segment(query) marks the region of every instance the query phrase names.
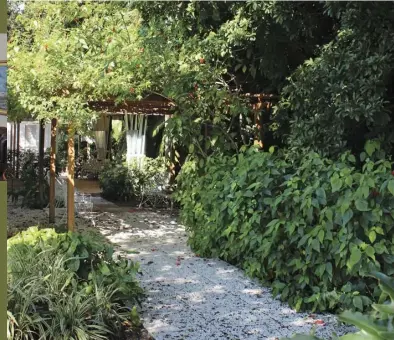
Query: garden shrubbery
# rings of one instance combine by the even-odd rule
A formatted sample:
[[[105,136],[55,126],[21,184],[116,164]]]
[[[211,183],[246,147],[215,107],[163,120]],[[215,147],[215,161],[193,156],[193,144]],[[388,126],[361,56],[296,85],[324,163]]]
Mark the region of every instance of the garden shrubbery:
[[[165,182],[166,172],[165,162],[163,158],[159,158],[151,159],[146,157],[143,161],[142,166],[138,166],[136,162],[131,164],[114,162],[108,164],[100,174],[99,179],[103,197],[115,201],[131,201],[133,200],[140,201],[149,190],[161,185]]]
[[[13,201],[17,201],[22,196],[22,207],[25,207],[33,209],[42,208],[49,203],[49,185],[47,178],[50,168],[50,151],[48,150],[44,153],[43,166],[43,172],[44,178],[42,182],[43,188],[43,202],[40,202],[38,195],[39,187],[39,171],[38,160],[39,156],[38,153],[32,150],[27,150],[19,152],[19,167],[18,171],[20,175],[20,180],[23,185],[19,188],[11,190],[8,194],[13,197]],[[59,174],[60,162],[56,159],[56,174]],[[9,161],[11,160],[12,152],[10,151],[8,155]],[[9,174],[11,178],[16,176],[14,174]]]
[[[102,240],[88,234],[57,233],[52,229],[43,229],[31,228],[7,240],[8,284],[8,339],[80,339],[121,339],[126,323],[138,326],[139,321],[135,308],[127,308],[126,304],[133,305],[137,303],[142,292],[136,281],[137,265],[121,259],[113,260],[113,248],[106,244]]]
[[[392,339],[394,336],[393,318],[394,320],[394,279],[383,274],[377,272],[372,274],[375,278],[379,280],[379,288],[389,297],[389,301],[378,304],[372,304],[373,310],[370,316],[359,312],[346,311],[339,315],[339,320],[346,323],[356,326],[359,330],[357,333],[349,334],[339,337],[334,336],[333,339],[342,340],[364,340],[368,339],[375,340],[379,340]],[[321,340],[312,333],[311,335],[295,335],[290,339],[299,340]]]
[[[345,153],[336,161],[324,158],[313,152],[297,153],[285,152],[259,152],[253,148],[234,156],[209,157],[205,163],[189,162],[185,164],[179,177],[177,198],[182,206],[181,218],[190,231],[190,244],[195,251],[204,256],[216,256],[242,267],[250,275],[270,283],[274,294],[280,294],[281,298],[297,309],[332,310],[339,308],[353,308],[362,311],[381,295],[381,291],[375,281],[366,275],[375,269],[391,276],[394,272],[394,179],[391,162],[385,158],[377,142],[369,142],[359,159],[349,153]]]

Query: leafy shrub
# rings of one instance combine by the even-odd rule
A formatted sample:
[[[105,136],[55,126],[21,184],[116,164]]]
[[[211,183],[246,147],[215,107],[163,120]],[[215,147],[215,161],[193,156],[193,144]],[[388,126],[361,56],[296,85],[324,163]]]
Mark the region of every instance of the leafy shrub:
[[[19,170],[22,187],[9,193],[15,201],[19,197],[23,197],[22,203],[22,207],[35,208],[41,208],[49,203],[49,185],[46,179],[46,177],[50,169],[50,152],[48,151],[44,153],[43,166],[43,173],[44,177],[42,184],[44,188],[43,193],[44,193],[43,202],[41,203],[37,196],[39,189],[39,180],[38,157],[38,153],[31,150],[24,151],[21,151],[19,156],[20,164]],[[56,173],[57,175],[60,169],[60,164],[58,160],[56,160]],[[11,176],[15,177],[15,173]],[[11,150],[9,156],[11,155]]]
[[[341,337],[338,339],[347,340],[362,340],[364,339],[379,340],[393,339],[394,335],[394,327],[393,323],[394,311],[394,279],[387,276],[381,273],[374,273],[373,276],[380,280],[379,285],[381,289],[391,299],[390,303],[380,304],[373,304],[372,306],[375,311],[370,315],[364,315],[359,312],[344,311],[339,317],[339,320],[355,326],[359,328],[359,332],[352,334],[348,334]],[[291,339],[302,340],[320,340],[312,334],[311,336],[303,335],[296,335]]]
[[[127,201],[143,199],[144,195],[150,190],[164,184],[166,180],[166,171],[164,159],[160,158],[152,159],[145,157],[141,166],[134,162],[130,164],[113,162],[107,165],[99,177],[100,185],[104,197],[115,201],[120,200]]]
[[[8,240],[8,276],[8,339],[120,339],[123,331],[123,323],[128,320],[137,321],[135,308],[131,310],[125,307],[126,300],[134,304],[138,302],[141,291],[135,280],[135,275],[138,269],[138,265],[119,259],[115,261],[112,257],[114,249],[96,237],[85,234],[58,234],[52,229],[43,229],[31,228]]]
[[[323,158],[314,152],[284,153],[263,153],[253,148],[234,156],[209,157],[205,163],[187,162],[179,176],[177,197],[182,207],[181,218],[190,231],[189,243],[194,250],[203,256],[217,256],[244,268],[247,274],[272,284],[274,294],[280,294],[281,298],[297,309],[334,310],[339,307],[355,308],[361,311],[380,295],[380,288],[365,274],[377,269],[390,275],[394,273],[393,241],[394,233],[394,178],[391,172],[391,163],[387,160],[371,160],[380,152],[378,143],[369,142],[357,167],[354,155],[345,152],[337,162]]]
[[[100,188],[102,189],[102,193],[103,197],[111,200],[118,201],[129,201],[135,196],[135,192],[129,171],[128,167],[124,164],[112,163],[104,167],[103,171],[100,173],[99,178]]]

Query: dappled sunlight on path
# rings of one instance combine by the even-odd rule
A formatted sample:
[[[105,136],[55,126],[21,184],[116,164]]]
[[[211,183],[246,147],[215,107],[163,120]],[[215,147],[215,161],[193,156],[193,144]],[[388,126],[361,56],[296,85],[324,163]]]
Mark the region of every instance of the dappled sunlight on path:
[[[156,340],[167,339],[186,339],[190,340],[217,339],[273,339],[292,335],[296,332],[307,333],[315,326],[316,334],[329,339],[333,330],[339,335],[351,329],[339,325],[333,315],[309,315],[305,313],[297,313],[278,300],[273,298],[269,289],[262,286],[257,282],[245,276],[242,270],[216,259],[204,259],[195,255],[187,245],[187,234],[184,227],[178,224],[175,218],[163,212],[142,211],[111,206],[109,210],[103,205],[99,214],[94,218],[96,227],[113,243],[117,245],[120,252],[132,260],[140,262],[141,268],[140,282],[147,295],[141,313],[145,327]]]

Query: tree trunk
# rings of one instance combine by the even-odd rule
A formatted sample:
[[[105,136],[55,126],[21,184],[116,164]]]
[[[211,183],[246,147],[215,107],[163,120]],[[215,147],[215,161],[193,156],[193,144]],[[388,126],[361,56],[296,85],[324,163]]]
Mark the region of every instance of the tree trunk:
[[[68,145],[67,149],[68,159],[67,187],[67,223],[68,231],[73,232],[75,231],[75,223],[74,190],[74,164],[75,160],[74,139],[74,132],[72,128],[73,127],[69,127],[68,132]]]
[[[56,137],[57,119],[52,119],[51,126],[51,144],[50,167],[50,182],[49,205],[49,223],[55,223],[55,199],[56,167]]]
[[[38,161],[39,193],[40,207],[43,207],[45,203],[44,200],[44,177],[44,138],[45,130],[44,121],[40,119],[39,126],[39,150]]]

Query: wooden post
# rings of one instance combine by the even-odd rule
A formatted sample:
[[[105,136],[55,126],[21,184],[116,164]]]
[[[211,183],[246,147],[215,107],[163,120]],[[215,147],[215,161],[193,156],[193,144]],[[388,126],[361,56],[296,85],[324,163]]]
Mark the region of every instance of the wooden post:
[[[53,118],[51,122],[51,143],[50,166],[50,182],[49,205],[49,223],[55,223],[55,198],[56,164],[56,140],[57,132],[56,134],[57,123],[57,119]]]
[[[44,200],[44,187],[43,183],[45,179],[44,178],[44,151],[45,131],[44,120],[40,120],[39,123],[39,149],[38,162],[38,166],[39,194],[40,206],[43,207],[45,203]]]
[[[175,178],[175,173],[174,154],[174,149],[171,141],[167,138],[165,140],[165,153],[168,158],[169,164],[168,168],[169,176],[169,183],[171,184],[174,182]],[[167,121],[170,117],[169,115],[165,115],[165,128],[167,125]]]
[[[12,154],[13,164],[13,173],[15,176],[16,170],[16,124],[14,121],[13,126],[13,150]]]
[[[75,231],[75,223],[74,190],[74,163],[75,159],[74,140],[74,133],[73,128],[69,125],[68,132],[68,146],[67,150],[68,158],[67,186],[67,223],[68,231],[73,232]]]
[[[112,116],[110,116],[109,121],[108,139],[107,144],[107,153],[109,160],[112,160]]]
[[[10,140],[8,141],[7,139],[7,144],[9,141],[10,160],[9,161],[8,167],[12,172],[13,168],[13,125],[10,125]],[[7,159],[7,164],[8,162],[8,158]],[[8,153],[7,156],[8,157]]]
[[[17,142],[16,155],[17,159],[16,168],[16,178],[19,178],[20,159],[20,122],[18,122],[17,125]]]

